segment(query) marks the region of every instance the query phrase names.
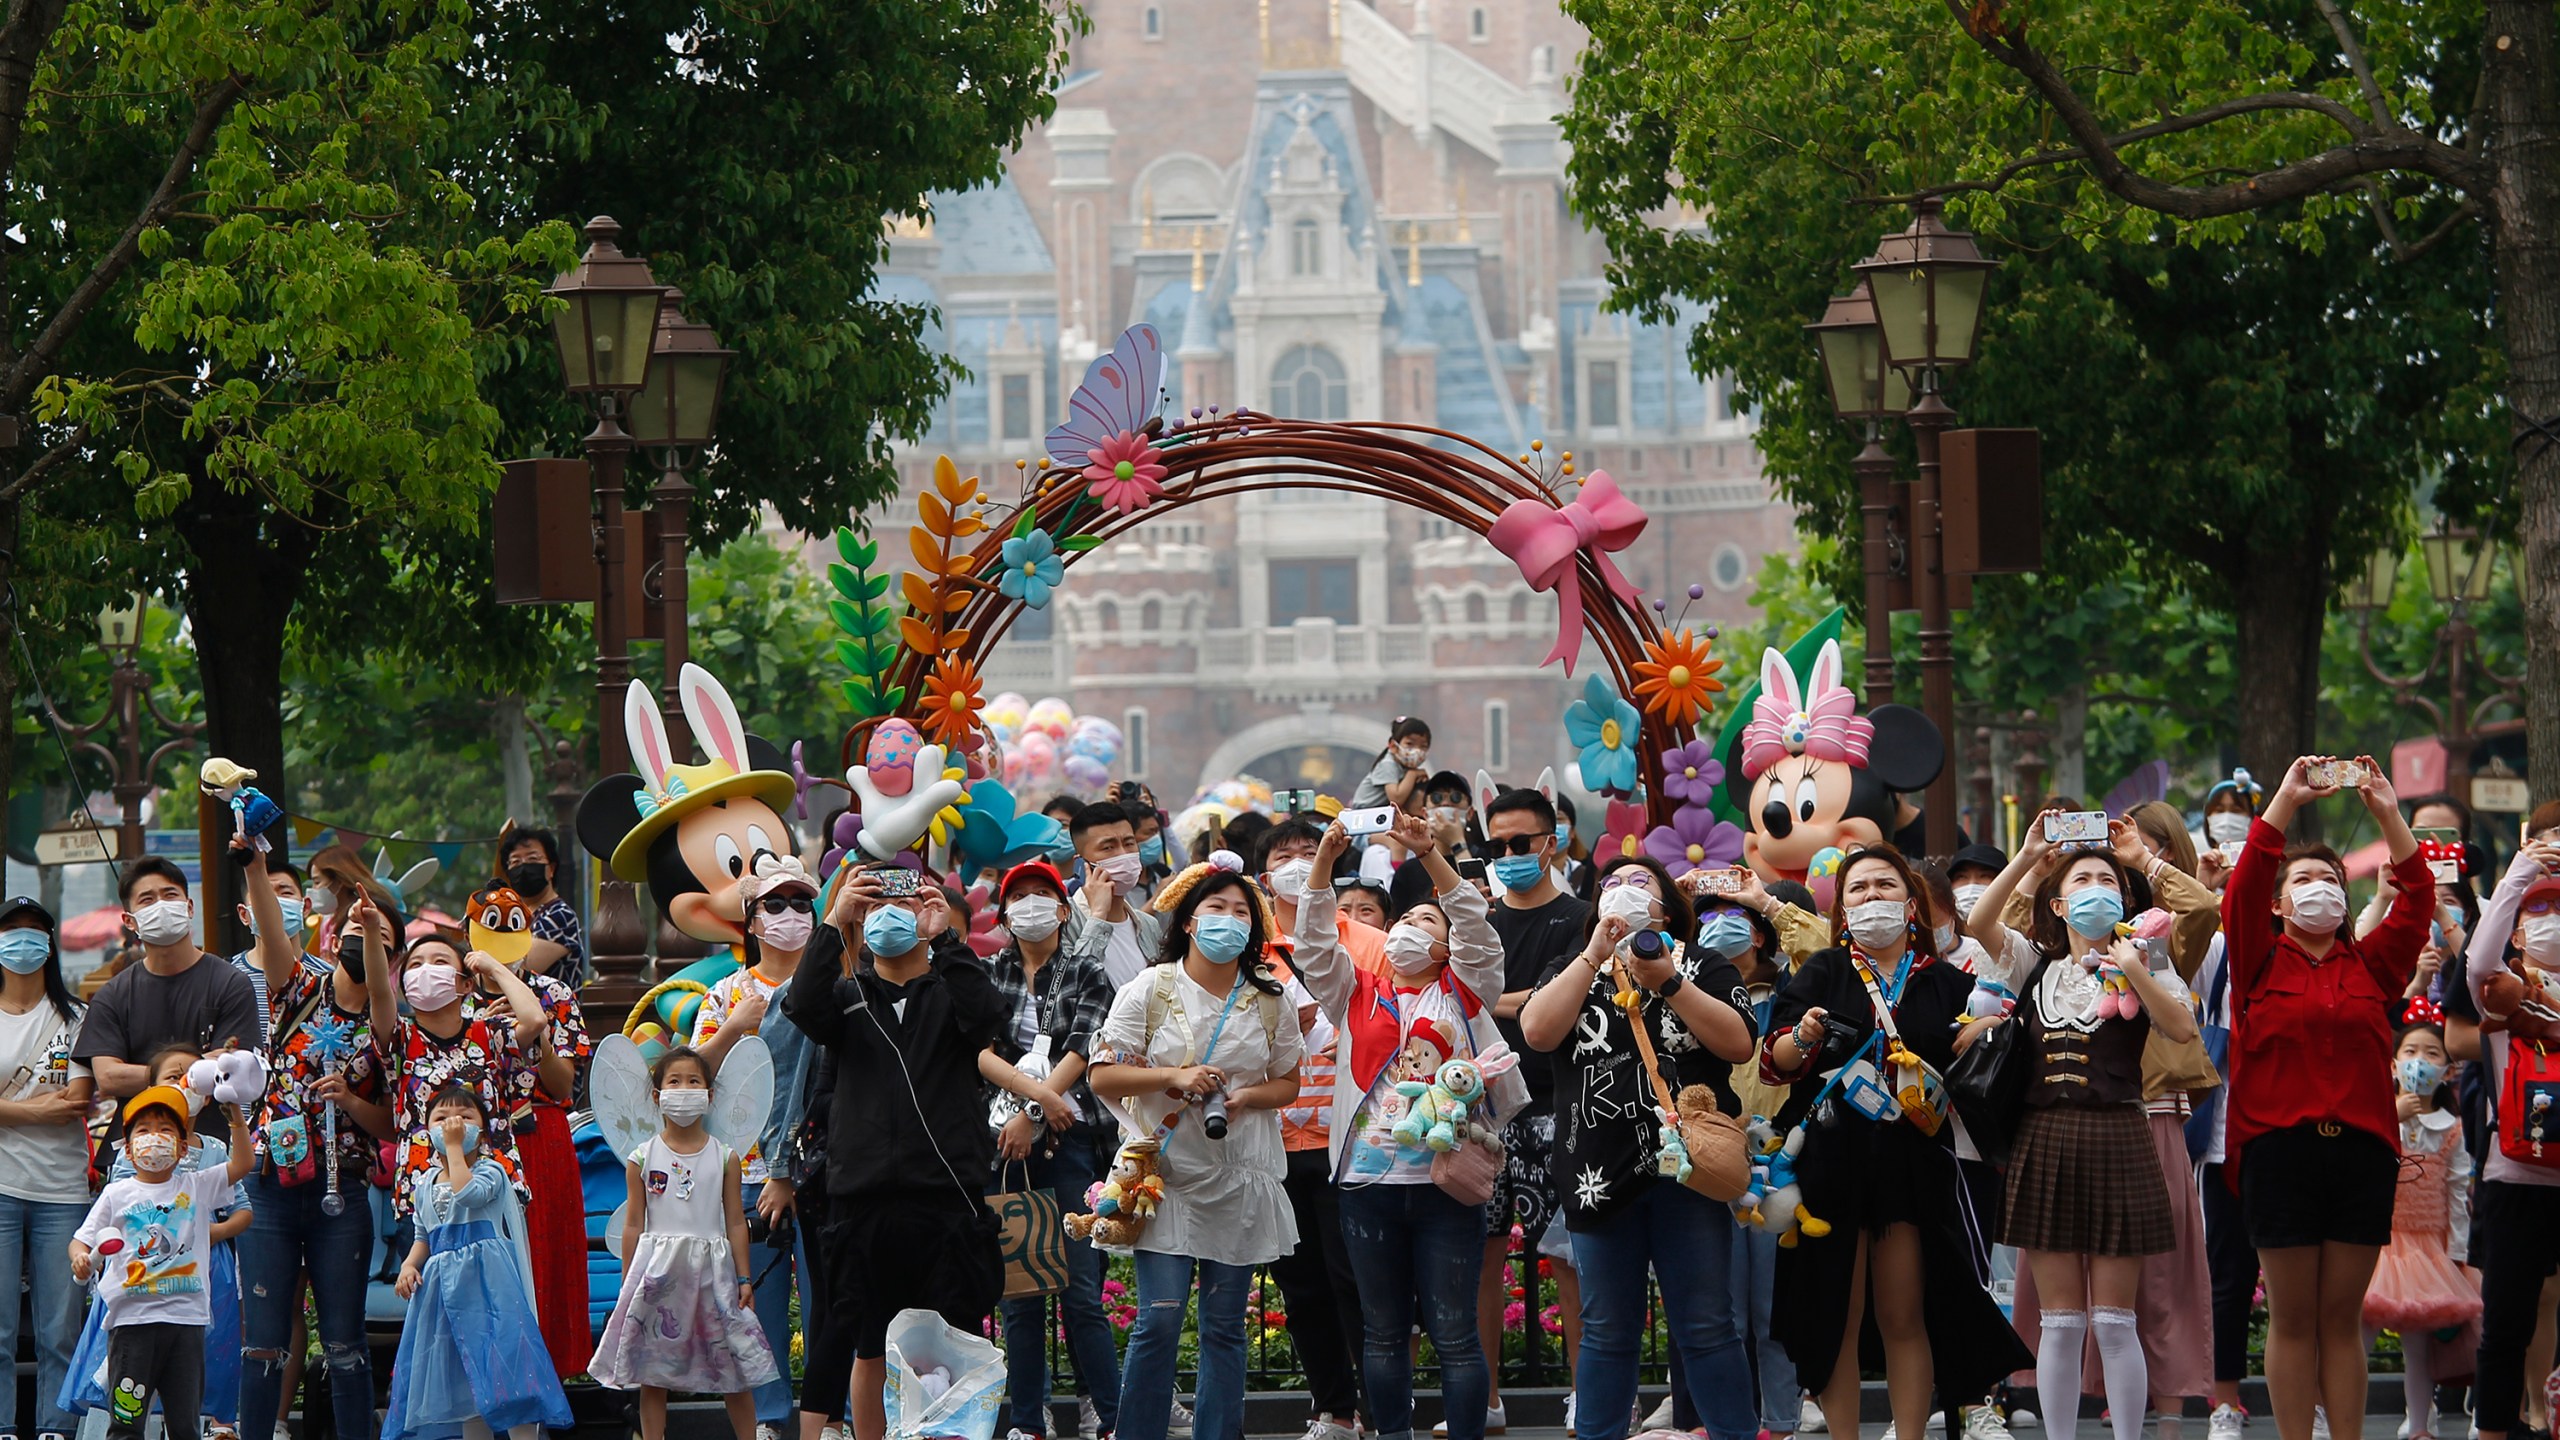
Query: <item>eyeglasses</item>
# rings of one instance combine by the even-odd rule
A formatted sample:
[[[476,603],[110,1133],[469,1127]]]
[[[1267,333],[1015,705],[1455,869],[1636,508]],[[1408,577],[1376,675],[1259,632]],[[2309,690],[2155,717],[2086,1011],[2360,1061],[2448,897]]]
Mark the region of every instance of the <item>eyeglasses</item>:
[[[1553,838],[1551,833],[1520,835],[1505,838],[1495,837],[1481,841],[1475,848],[1486,859],[1500,858],[1505,855],[1526,856],[1536,853],[1540,844]]]
[[[1653,877],[1647,872],[1640,869],[1631,869],[1611,874],[1600,882],[1599,889],[1603,892],[1630,885],[1649,893],[1653,891]]]
[[[814,908],[810,898],[798,896],[771,896],[761,900],[758,905],[764,914],[777,916],[796,911],[809,912]]]
[[[2520,907],[2520,915],[2539,916],[2560,913],[2560,898],[2547,895],[2526,900]]]

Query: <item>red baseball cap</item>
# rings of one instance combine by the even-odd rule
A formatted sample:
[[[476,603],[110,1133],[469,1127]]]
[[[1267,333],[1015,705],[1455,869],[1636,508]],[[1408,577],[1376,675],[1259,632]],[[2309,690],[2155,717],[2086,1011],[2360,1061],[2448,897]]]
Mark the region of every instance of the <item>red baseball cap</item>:
[[[1035,859],[1017,864],[1004,874],[998,890],[998,900],[1009,900],[1019,886],[1026,882],[1044,882],[1062,898],[1066,895],[1066,885],[1058,870],[1045,859]]]

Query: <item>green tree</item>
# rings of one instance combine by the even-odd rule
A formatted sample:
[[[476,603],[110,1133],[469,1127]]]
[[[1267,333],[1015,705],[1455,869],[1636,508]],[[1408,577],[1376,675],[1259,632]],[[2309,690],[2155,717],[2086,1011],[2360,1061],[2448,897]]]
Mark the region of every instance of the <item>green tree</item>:
[[[2072,198],[2040,168],[2019,176],[2003,205],[1967,196],[1987,247],[2003,258],[1974,368],[1957,381],[1967,423],[2038,426],[2045,438],[2047,583],[2087,591],[2132,567],[2144,597],[2183,596],[2232,622],[2237,694],[2228,720],[2244,760],[2264,767],[2309,747],[2315,725],[2320,625],[2338,568],[2406,527],[2406,496],[2434,457],[2478,453],[2487,299],[2483,276],[2450,248],[2395,264],[2371,218],[2296,207],[2298,223],[2325,245],[2306,252],[2259,226],[2214,249],[2175,248],[2158,220],[2097,230],[2061,207]],[[1983,150],[2033,140],[2032,115],[1975,113],[1982,61],[1972,44],[1914,6],[1827,11],[1817,24],[1778,0],[1743,0],[1699,15],[1661,0],[1568,0],[1593,35],[1567,120],[1576,203],[1611,243],[1617,303],[1661,314],[1680,296],[1711,307],[1691,344],[1699,368],[1734,373],[1758,410],[1769,469],[1813,533],[1856,534],[1851,433],[1832,418],[1803,325],[1890,223],[1871,201],[1924,187]],[[2045,608],[2011,605],[2020,581],[1987,581],[1972,619],[2012,658],[2047,644]],[[1854,545],[1826,579],[1857,594]],[[1666,223],[1671,207],[1715,217],[1712,225]]]

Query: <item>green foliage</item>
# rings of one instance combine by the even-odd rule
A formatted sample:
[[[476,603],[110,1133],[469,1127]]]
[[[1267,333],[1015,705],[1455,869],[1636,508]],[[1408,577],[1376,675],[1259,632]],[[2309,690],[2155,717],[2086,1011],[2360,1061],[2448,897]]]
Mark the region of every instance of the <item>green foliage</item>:
[[[888,673],[898,651],[897,607],[881,603],[891,581],[887,573],[873,573],[878,559],[878,545],[848,527],[838,527],[835,538],[841,560],[829,564],[829,579],[838,596],[829,601],[829,613],[845,637],[834,642],[834,656],[853,675],[842,683],[844,697],[859,717],[878,718],[894,714],[907,695],[904,687],[889,684]]]

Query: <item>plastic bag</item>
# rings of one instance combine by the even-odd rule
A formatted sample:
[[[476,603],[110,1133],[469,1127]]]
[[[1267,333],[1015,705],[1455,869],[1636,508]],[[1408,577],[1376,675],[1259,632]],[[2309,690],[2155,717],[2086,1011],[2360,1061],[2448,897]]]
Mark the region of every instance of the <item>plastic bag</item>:
[[[885,1401],[889,1440],[923,1440],[927,1437],[954,1437],[958,1440],[991,1440],[999,1420],[1006,1382],[1006,1366],[1000,1350],[985,1338],[951,1327],[933,1310],[911,1308],[897,1313],[886,1332],[887,1385]]]

